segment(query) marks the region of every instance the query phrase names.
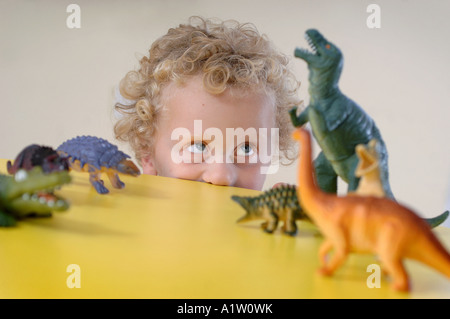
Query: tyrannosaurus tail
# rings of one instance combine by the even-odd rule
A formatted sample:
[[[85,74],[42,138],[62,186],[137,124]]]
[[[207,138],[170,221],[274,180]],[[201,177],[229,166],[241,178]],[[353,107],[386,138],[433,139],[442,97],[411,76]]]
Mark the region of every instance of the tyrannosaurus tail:
[[[438,226],[444,222],[448,217],[449,216],[449,212],[448,210],[443,213],[435,217],[423,219],[430,225],[431,228],[434,228]]]

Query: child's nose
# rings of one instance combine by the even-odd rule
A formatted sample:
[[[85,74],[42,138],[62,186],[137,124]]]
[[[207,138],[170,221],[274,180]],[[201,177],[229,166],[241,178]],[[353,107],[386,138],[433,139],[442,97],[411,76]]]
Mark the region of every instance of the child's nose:
[[[202,178],[204,182],[210,183],[216,185],[228,186],[232,186],[236,183],[237,175],[236,168],[233,163],[213,163],[215,164],[210,164],[203,174]]]

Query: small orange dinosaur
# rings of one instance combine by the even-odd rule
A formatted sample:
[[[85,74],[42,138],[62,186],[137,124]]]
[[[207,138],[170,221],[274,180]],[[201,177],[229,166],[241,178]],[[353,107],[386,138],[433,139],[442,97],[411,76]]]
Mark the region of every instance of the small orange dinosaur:
[[[349,192],[349,194],[355,193],[354,194],[367,196],[370,195],[380,197],[385,197],[386,193],[384,189],[379,164],[379,155],[377,150],[378,142],[376,139],[372,139],[367,145],[359,144],[355,147],[355,153],[358,158],[358,164],[355,170],[354,175],[360,179],[358,186],[354,192]]]
[[[305,211],[319,228],[325,238],[324,242],[318,251],[321,264],[320,272],[324,275],[332,275],[334,271],[344,263],[348,254],[352,252],[359,253],[374,253],[378,255],[384,269],[391,278],[393,290],[408,291],[410,287],[409,278],[402,262],[404,258],[410,258],[421,262],[439,271],[450,278],[450,255],[432,232],[428,224],[409,209],[386,197],[366,196],[355,194],[339,197],[333,194],[323,192],[317,185],[314,168],[312,164],[311,137],[308,131],[300,128],[294,132],[293,137],[300,142],[301,152],[298,175],[298,195],[300,203]],[[333,248],[334,252],[329,261],[326,256]]]

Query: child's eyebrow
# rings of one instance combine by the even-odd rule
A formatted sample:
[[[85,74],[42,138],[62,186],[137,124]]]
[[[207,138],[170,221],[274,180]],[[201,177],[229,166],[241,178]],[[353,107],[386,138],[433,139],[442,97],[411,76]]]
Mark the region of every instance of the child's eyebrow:
[[[227,133],[223,133],[219,136],[218,136],[214,134],[209,135],[208,133],[205,137],[204,131],[202,135],[198,135],[191,134],[188,136],[182,136],[182,139],[188,141],[192,142],[196,142],[201,141],[206,143],[210,143],[217,139],[218,138],[222,138],[223,142],[228,142],[226,141],[227,137]],[[246,134],[244,136],[244,141],[247,142],[253,142],[255,143],[254,139],[255,137],[258,141],[260,137],[260,135],[258,131],[256,131],[256,136],[250,136]],[[242,142],[237,134],[232,134],[234,135],[230,135],[234,138],[234,143],[240,141]],[[180,141],[180,139],[177,140]]]
[[[200,141],[204,142],[208,142],[208,143],[212,141],[212,139],[206,139],[202,137],[204,136],[201,136],[195,135],[191,137],[191,142]]]

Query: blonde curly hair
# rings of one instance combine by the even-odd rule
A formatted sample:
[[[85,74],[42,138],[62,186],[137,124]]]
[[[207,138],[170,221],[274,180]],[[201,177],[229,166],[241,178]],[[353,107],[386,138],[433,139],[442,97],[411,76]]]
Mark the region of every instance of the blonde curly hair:
[[[178,27],[169,29],[168,33],[155,41],[150,48],[148,56],[144,56],[140,61],[140,68],[136,71],[129,71],[119,84],[120,93],[124,98],[134,101],[129,105],[118,103],[114,107],[121,115],[114,127],[115,136],[118,140],[128,142],[133,150],[137,161],[141,164],[141,160],[153,154],[153,141],[157,130],[158,116],[162,110],[161,95],[162,89],[171,82],[182,83],[191,77],[198,75],[202,76],[205,89],[212,94],[219,94],[228,89],[262,90],[274,96],[276,111],[276,125],[279,129],[279,150],[282,158],[292,160],[296,157],[290,134],[293,127],[290,121],[288,111],[291,107],[301,104],[297,96],[299,84],[288,67],[289,58],[278,52],[265,35],[261,35],[253,25],[248,23],[241,24],[233,20],[216,22],[198,17],[191,17],[188,24],[182,24]]]

